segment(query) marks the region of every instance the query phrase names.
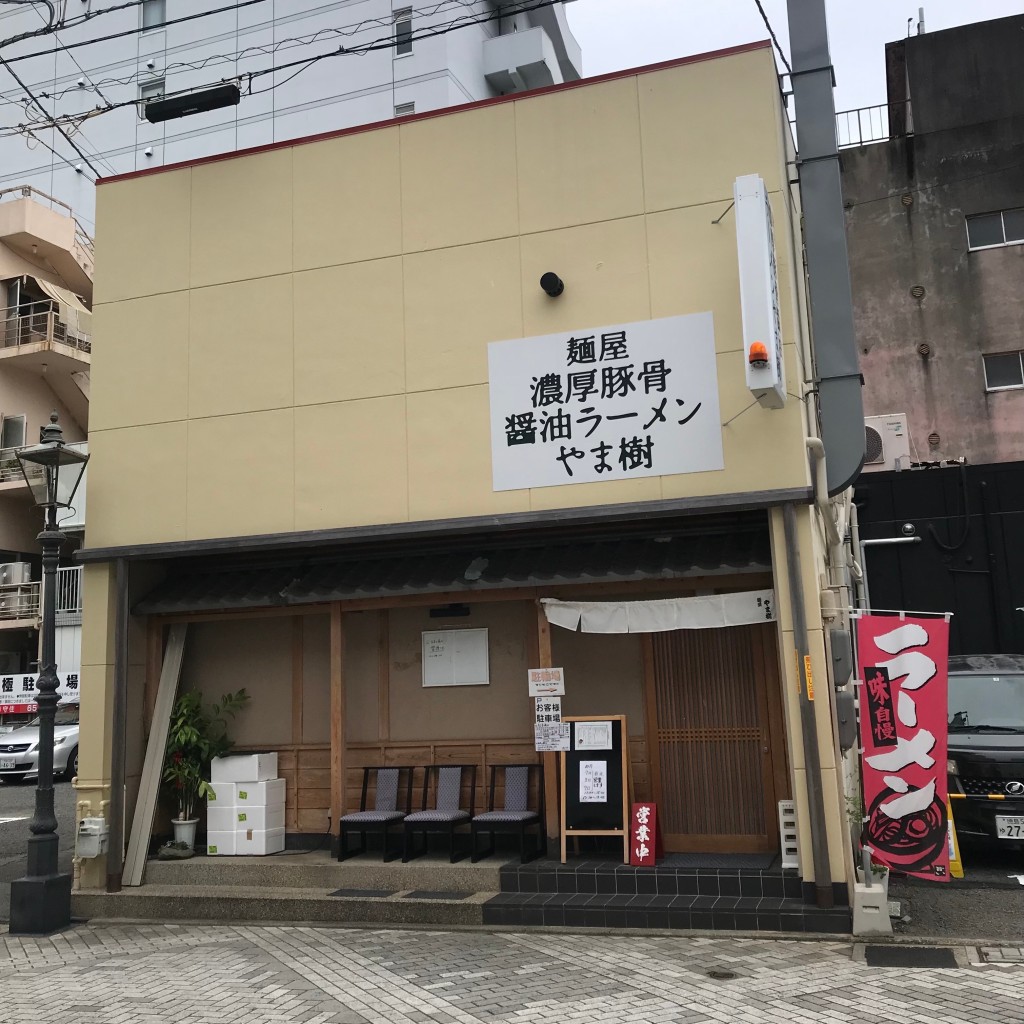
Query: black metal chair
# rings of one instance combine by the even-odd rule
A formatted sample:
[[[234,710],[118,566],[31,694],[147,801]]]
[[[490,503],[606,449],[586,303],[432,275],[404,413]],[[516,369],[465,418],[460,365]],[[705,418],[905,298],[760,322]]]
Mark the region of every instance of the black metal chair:
[[[547,845],[545,818],[543,765],[535,763],[490,767],[488,810],[472,818],[470,825],[471,837],[471,860],[475,862],[494,853],[496,833],[518,834],[521,862],[525,863],[546,853]],[[504,791],[504,806],[500,809],[494,809],[497,771],[503,771]],[[534,825],[537,829],[536,849],[529,858],[526,851],[526,831]],[[530,777],[534,772],[537,776],[538,810],[530,810]],[[490,846],[480,853],[478,845],[478,835],[482,832],[490,833]]]
[[[366,838],[368,833],[381,833],[383,840],[383,858],[385,862],[391,859],[388,854],[388,833],[391,828],[401,824],[411,808],[414,768],[404,767],[364,767],[360,806],[360,810],[341,816],[339,823],[339,842],[338,861],[366,851]],[[376,773],[374,803],[372,811],[367,809],[368,787],[371,773]],[[406,777],[404,809],[399,807],[398,802],[401,776],[404,771]],[[349,850],[347,836],[351,833],[359,833],[361,841],[357,850]]]
[[[455,830],[460,826],[469,823],[473,817],[475,805],[476,765],[429,765],[425,770],[421,810],[408,814],[404,820],[404,842],[403,863],[425,852],[427,848],[427,833],[432,832],[448,833],[450,861],[454,864],[459,858],[455,852]],[[461,797],[464,772],[469,774],[469,810],[463,810]],[[435,796],[433,809],[426,808],[430,779],[435,778]],[[414,853],[414,835],[417,831],[423,834],[423,849]]]

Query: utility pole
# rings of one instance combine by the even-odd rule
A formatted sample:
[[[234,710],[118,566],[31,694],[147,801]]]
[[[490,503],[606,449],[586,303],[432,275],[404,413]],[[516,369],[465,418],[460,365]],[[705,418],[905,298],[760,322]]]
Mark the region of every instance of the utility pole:
[[[862,469],[865,453],[862,383],[853,325],[852,302],[833,96],[834,77],[828,42],[825,0],[788,0],[793,93],[796,105],[798,154],[797,165],[804,222],[804,235],[809,286],[811,323],[821,436],[825,450],[828,492],[834,496],[851,485]]]

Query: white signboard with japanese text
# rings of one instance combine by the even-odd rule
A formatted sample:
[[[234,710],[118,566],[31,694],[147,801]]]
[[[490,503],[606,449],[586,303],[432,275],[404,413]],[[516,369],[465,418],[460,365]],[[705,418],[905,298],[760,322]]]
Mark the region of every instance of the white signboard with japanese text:
[[[570,723],[541,723],[537,722],[535,726],[535,749],[539,752],[561,752],[570,750]]]
[[[576,723],[575,738],[575,750],[609,750],[613,748],[612,735],[612,721],[584,721]]]
[[[561,723],[561,698],[557,696],[535,697],[535,718],[536,724],[550,724]]]
[[[580,803],[606,803],[608,799],[607,776],[607,762],[602,760],[598,761],[580,761]]]
[[[564,695],[565,689],[563,669],[559,668],[550,668],[528,669],[528,676],[529,694],[533,697],[539,697],[549,695]]]
[[[495,491],[724,469],[724,463],[712,313],[704,313],[595,328],[489,344],[489,368],[493,487]]]
[[[28,674],[6,675],[0,676],[0,713],[25,713],[37,710],[38,691],[37,687],[38,673]],[[59,672],[57,693],[61,700],[78,700],[80,688],[80,672]]]
[[[488,629],[475,629],[443,630],[423,631],[422,636],[423,687],[469,685],[489,685],[489,662]]]

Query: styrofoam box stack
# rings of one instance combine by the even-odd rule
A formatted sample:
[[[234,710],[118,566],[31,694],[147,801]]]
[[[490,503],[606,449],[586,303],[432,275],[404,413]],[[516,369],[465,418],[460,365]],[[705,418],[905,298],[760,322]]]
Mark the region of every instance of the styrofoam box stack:
[[[285,844],[285,809],[286,789],[285,780],[277,777],[277,753],[261,753],[232,756],[214,759],[211,768],[211,787],[213,791],[207,801],[207,853],[214,856],[233,855],[264,855],[283,851]]]

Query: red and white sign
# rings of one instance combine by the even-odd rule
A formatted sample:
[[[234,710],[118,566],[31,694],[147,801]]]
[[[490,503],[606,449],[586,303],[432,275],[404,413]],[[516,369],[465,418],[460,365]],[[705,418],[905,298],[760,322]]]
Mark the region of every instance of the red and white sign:
[[[37,687],[38,673],[31,674],[0,675],[0,714],[9,713],[26,713],[38,710],[37,702],[38,692]],[[78,700],[80,689],[80,672],[76,670],[72,672],[58,672],[58,684],[57,695],[64,700]]]
[[[947,750],[948,622],[941,618],[920,618],[868,615],[857,619],[858,675],[862,683],[860,698],[860,726],[862,745],[862,777],[866,817],[861,841],[871,849],[873,860],[894,870],[935,881],[949,880],[949,856],[947,838]]]
[[[655,803],[634,803],[632,807],[630,823],[630,864],[634,866],[655,866],[658,849],[657,834],[657,808]]]
[[[561,667],[549,668],[528,669],[529,696],[536,697],[560,696],[565,694],[564,672]]]

